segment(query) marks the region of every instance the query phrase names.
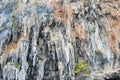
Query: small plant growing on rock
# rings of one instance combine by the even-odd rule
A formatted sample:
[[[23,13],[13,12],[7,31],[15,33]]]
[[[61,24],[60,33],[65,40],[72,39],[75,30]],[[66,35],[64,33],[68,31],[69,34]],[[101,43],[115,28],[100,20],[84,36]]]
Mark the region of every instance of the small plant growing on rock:
[[[102,59],[103,57],[103,53],[98,49],[99,50],[95,50],[95,55]]]
[[[69,78],[68,76],[67,80],[71,80],[70,76]]]
[[[57,35],[54,33],[53,32],[52,37],[55,37]]]
[[[17,61],[15,65],[16,67],[17,69],[19,67],[19,63]]]
[[[85,7],[89,6],[89,0],[85,0],[84,4],[82,5]]]
[[[85,71],[87,75],[88,74],[90,73],[89,66],[86,61],[87,60],[81,60],[80,62],[76,64],[76,67],[74,72],[77,74],[82,72]]]
[[[102,74],[103,74],[103,70],[98,71]]]
[[[70,0],[70,2],[74,2],[78,0]]]
[[[86,34],[92,35],[93,31],[92,30],[88,30],[87,29]]]
[[[13,23],[12,26],[15,31],[17,28],[17,24],[15,23]]]

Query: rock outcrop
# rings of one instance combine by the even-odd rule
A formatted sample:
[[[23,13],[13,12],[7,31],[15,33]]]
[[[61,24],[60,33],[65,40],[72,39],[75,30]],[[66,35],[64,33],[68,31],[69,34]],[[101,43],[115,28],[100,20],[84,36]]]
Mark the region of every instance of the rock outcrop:
[[[0,0],[0,67],[0,80],[120,80],[120,22],[120,0]]]

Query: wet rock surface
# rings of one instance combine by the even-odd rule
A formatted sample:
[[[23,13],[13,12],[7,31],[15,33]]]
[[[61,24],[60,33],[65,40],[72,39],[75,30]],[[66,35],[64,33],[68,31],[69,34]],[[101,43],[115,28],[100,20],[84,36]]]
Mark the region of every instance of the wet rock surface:
[[[120,35],[120,0],[4,0],[0,1],[0,80],[120,80]]]

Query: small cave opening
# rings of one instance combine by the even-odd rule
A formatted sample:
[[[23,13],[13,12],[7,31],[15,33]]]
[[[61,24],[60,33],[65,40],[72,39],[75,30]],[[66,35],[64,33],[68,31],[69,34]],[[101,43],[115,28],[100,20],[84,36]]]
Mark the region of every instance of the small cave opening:
[[[120,80],[120,77],[113,77],[115,78],[105,79],[106,80]]]
[[[118,47],[120,50],[120,43],[118,43]]]
[[[120,76],[119,71],[118,73],[114,73],[110,75],[109,74],[109,78],[105,78],[105,80],[120,80]]]

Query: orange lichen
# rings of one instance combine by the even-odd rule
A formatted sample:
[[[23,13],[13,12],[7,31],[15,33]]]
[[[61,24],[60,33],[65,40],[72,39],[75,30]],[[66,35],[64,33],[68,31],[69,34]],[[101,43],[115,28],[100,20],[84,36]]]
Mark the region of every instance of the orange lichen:
[[[111,32],[110,31],[108,39],[108,43],[110,47],[110,48],[114,48],[114,47],[116,43],[116,38],[117,40],[115,33]]]
[[[18,49],[19,43],[23,40],[25,40],[29,37],[27,36],[20,36],[17,42],[15,43],[13,43],[13,42],[6,46],[3,50],[4,53],[9,54],[11,50],[15,50],[13,51],[17,52],[17,47]]]
[[[52,8],[53,7],[54,7],[56,3],[56,0],[51,0],[50,4]]]
[[[111,43],[114,45],[116,41],[116,36],[115,35],[111,33],[110,35]]]
[[[112,20],[113,27],[114,25],[116,28],[120,28],[119,25],[120,27],[120,15],[115,17],[117,17],[117,20]]]
[[[108,40],[110,41],[108,41],[110,46],[112,47],[110,48],[113,48],[119,40],[120,30],[120,16],[116,15],[115,15],[117,18],[117,20],[111,20],[113,26],[110,33],[109,34]]]
[[[63,21],[65,23],[67,23],[67,16],[66,7],[64,6],[59,6],[58,8],[54,7],[53,8],[53,16],[55,19],[59,19]]]
[[[11,13],[13,14],[18,12],[22,12],[22,10],[21,6],[17,6],[15,10]],[[19,1],[17,0],[16,3],[16,5],[20,4],[19,3]]]
[[[112,50],[115,50],[115,47],[119,40],[120,30],[120,15],[118,14],[119,15],[115,15],[111,14],[111,15],[116,17],[116,20],[111,18],[108,18],[109,22],[108,23],[107,18],[102,18],[101,21],[103,24],[108,35],[109,36],[104,37],[107,39],[108,44]]]
[[[73,40],[75,37],[81,37],[79,38],[87,39],[88,36],[85,30],[82,26],[81,24],[76,24],[74,29],[72,33]]]

